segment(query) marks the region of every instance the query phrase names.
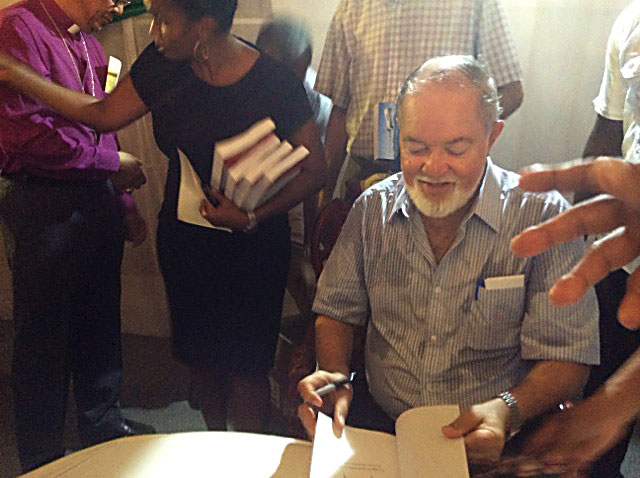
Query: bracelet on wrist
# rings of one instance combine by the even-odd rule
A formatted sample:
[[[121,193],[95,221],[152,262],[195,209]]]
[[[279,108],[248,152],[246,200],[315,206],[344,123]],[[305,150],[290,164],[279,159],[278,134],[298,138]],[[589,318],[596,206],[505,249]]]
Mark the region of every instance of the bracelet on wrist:
[[[244,229],[243,228],[243,232],[249,232],[257,228],[258,224],[257,218],[256,217],[254,211],[247,211],[248,222]]]

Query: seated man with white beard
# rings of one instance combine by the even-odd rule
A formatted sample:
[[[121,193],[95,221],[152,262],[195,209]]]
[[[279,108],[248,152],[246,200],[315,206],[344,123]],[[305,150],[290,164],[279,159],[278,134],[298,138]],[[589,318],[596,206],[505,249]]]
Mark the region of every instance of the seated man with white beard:
[[[467,56],[449,56],[429,60],[408,77],[397,100],[402,171],[365,191],[355,203],[321,277],[313,309],[316,314],[316,348],[319,370],[301,381],[298,388],[304,401],[297,412],[310,435],[314,434],[317,409],[333,414],[335,431],[339,432],[355,413],[360,394],[345,386],[321,398],[314,390],[349,374],[354,327],[366,326],[365,365],[371,402],[363,406],[374,423],[370,427],[392,431],[395,418],[409,408],[425,405],[459,404],[463,410],[458,419],[441,430],[448,438],[463,437],[470,462],[488,463],[499,459],[506,441],[525,423],[562,403],[579,397],[591,365],[599,362],[597,307],[592,289],[577,304],[561,308],[550,305],[547,292],[564,271],[569,271],[583,254],[583,240],[576,240],[532,258],[522,259],[511,254],[510,239],[522,230],[556,215],[570,206],[558,193],[529,193],[518,189],[518,175],[495,166],[487,154],[503,129],[496,86],[481,64]]]

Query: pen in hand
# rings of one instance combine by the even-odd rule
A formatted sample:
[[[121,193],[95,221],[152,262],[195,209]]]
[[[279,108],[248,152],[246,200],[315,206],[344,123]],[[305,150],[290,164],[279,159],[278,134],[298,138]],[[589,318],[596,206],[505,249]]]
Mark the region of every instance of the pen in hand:
[[[351,372],[348,377],[325,385],[315,390],[315,392],[320,396],[322,396],[332,392],[348,384],[352,383],[355,376],[355,372]]]

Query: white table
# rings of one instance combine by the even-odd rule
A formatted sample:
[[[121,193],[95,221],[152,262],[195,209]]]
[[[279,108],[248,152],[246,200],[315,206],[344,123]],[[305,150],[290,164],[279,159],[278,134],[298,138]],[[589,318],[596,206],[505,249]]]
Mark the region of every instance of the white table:
[[[310,442],[277,436],[230,432],[191,432],[186,433],[146,435],[117,439],[74,453],[24,475],[24,478],[153,478],[237,477],[258,478],[308,478],[312,447]]]

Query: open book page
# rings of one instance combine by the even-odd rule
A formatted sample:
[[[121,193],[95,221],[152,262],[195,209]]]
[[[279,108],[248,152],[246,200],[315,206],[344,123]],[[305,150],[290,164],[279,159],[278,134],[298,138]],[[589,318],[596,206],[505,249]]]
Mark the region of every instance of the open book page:
[[[341,437],[337,438],[334,434],[332,426],[332,418],[319,412],[317,421],[311,461],[310,478],[400,478],[399,473],[395,437],[389,434],[347,427]]]
[[[177,219],[184,222],[208,228],[214,228],[230,232],[232,231],[227,228],[215,227],[200,214],[200,204],[206,197],[201,184],[200,179],[186,156],[182,151],[178,150],[180,163],[181,177],[178,200],[177,215]]]
[[[455,420],[460,413],[457,405],[418,407],[406,411],[396,420],[396,438],[398,446],[398,459],[403,478],[469,478],[469,473],[463,439],[448,439],[441,433],[441,428]]]

